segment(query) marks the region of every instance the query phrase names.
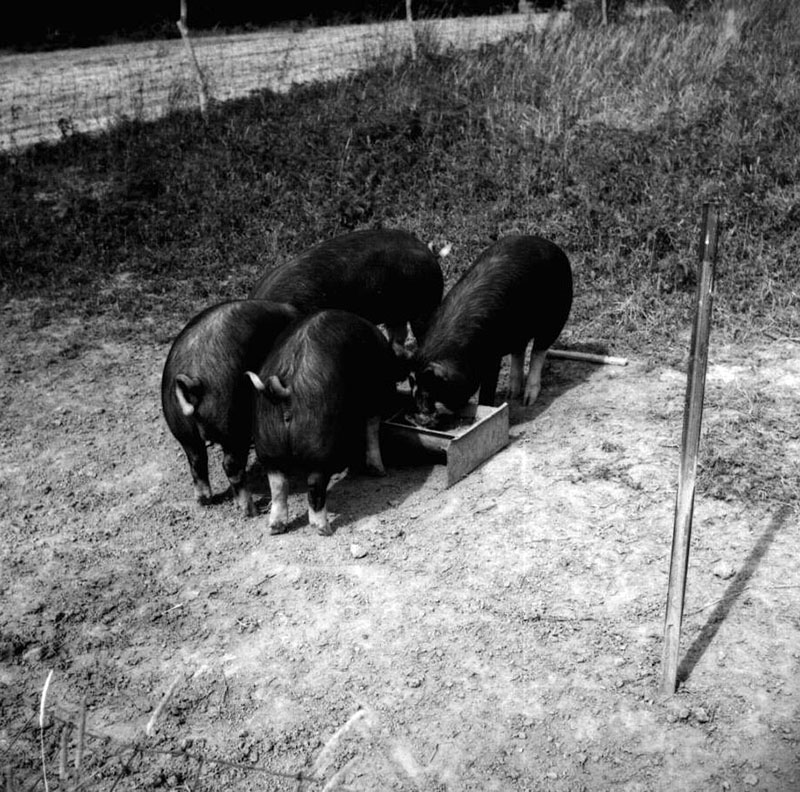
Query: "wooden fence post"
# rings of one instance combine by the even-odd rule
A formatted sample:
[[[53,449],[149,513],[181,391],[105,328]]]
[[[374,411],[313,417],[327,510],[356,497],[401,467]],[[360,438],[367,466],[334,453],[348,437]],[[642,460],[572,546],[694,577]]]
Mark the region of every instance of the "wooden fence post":
[[[193,65],[196,77],[198,92],[200,111],[205,119],[208,102],[208,94],[206,81],[197,59],[189,34],[187,19],[188,14],[187,5],[187,0],[181,0],[180,5],[180,18],[177,25],[186,48],[190,61]]]
[[[676,690],[681,627],[683,612],[695,489],[697,462],[708,354],[715,263],[717,251],[718,229],[717,207],[713,204],[704,204],[699,256],[700,260],[695,314],[690,350],[680,461],[664,632],[661,693],[671,696]]]
[[[410,33],[411,47],[411,53],[412,61],[416,61],[417,57],[417,46],[416,35],[412,11],[412,0],[406,0],[405,4],[406,10],[406,16],[407,26]]]

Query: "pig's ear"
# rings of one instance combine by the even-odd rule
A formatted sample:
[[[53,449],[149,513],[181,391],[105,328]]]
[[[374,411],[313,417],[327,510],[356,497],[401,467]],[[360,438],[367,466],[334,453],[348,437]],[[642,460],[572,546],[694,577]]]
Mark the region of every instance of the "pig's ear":
[[[410,376],[412,357],[408,351],[393,344],[394,360],[394,364],[393,368],[395,382],[401,382],[405,380]]]
[[[290,392],[289,388],[285,386],[276,375],[268,376],[266,385],[258,375],[250,371],[246,371],[245,374],[250,380],[254,388],[261,393],[274,402],[287,401],[290,396]]]
[[[392,341],[391,346],[394,356],[399,360],[403,360],[410,361],[412,357],[412,353],[408,350],[402,345]]]
[[[267,389],[269,394],[273,401],[287,401],[290,397],[290,389],[282,383],[277,375],[271,375],[268,379]]]
[[[448,361],[435,361],[430,363],[426,370],[432,373],[435,378],[445,381],[451,381],[454,377],[454,372],[452,364]]]
[[[266,387],[258,375],[251,371],[246,371],[245,374],[250,380],[254,388],[258,391],[262,393],[266,391]]]
[[[187,416],[193,415],[202,398],[203,392],[203,385],[200,379],[196,377],[190,377],[184,374],[177,374],[175,378],[175,392],[178,403],[183,414]]]

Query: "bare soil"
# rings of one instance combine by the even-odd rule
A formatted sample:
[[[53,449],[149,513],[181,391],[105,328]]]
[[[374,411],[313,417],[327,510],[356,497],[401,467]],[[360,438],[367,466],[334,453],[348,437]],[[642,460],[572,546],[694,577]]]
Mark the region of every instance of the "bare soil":
[[[531,409],[512,408],[511,444],[450,490],[441,465],[392,461],[385,480],[341,475],[328,494],[336,535],[324,539],[308,527],[301,484],[292,495],[293,530],[276,537],[266,531],[267,487],[256,465],[251,472],[263,516],[247,520],[227,497],[218,454],[212,456],[212,487],[221,495],[211,507],[195,505],[186,462],[160,415],[159,381],[169,342],[110,341],[100,325],[49,321],[34,302],[10,302],[0,315],[0,509],[3,541],[0,572],[0,761],[16,789],[44,788],[38,722],[41,691],[53,669],[42,736],[49,789],[69,789],[73,781],[58,781],[58,740],[85,697],[89,735],[81,767],[86,789],[619,790],[800,790],[800,538],[794,501],[699,492],[696,500],[679,692],[671,699],[659,696],[662,635],[685,381],[683,371],[664,362],[631,361],[625,368],[550,360],[540,401]],[[791,462],[779,469],[796,473],[800,450],[796,406],[800,375],[798,345],[780,340],[760,346],[712,349],[706,422],[712,434],[732,409],[746,410],[741,394],[769,392],[764,425],[774,427],[768,454]],[[147,737],[144,729],[170,685],[174,690]],[[74,759],[76,732],[64,737],[70,764]]]

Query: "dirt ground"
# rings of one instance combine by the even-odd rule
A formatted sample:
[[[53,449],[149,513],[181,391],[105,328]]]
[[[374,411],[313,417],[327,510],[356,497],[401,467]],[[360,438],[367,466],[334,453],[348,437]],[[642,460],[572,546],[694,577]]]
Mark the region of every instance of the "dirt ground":
[[[251,473],[263,516],[247,521],[224,496],[208,509],[194,504],[187,466],[159,411],[159,381],[169,342],[111,341],[101,325],[49,322],[35,302],[10,302],[0,314],[0,509],[3,543],[0,558],[0,758],[8,789],[45,788],[38,723],[41,691],[52,669],[42,741],[49,789],[73,788],[75,777],[59,782],[59,742],[63,737],[68,763],[75,762],[76,730],[63,730],[86,699],[88,732],[81,767],[82,789],[391,790],[800,790],[800,541],[796,503],[697,493],[682,648],[682,687],[672,699],[659,696],[663,624],[685,381],[679,366],[633,360],[624,368],[550,360],[537,406],[512,409],[511,443],[467,478],[447,490],[442,465],[391,463],[385,480],[343,476],[330,489],[335,536],[321,538],[305,524],[304,492],[296,487],[289,506],[298,518],[289,534],[271,537],[265,528],[268,496],[257,467]],[[769,393],[766,416],[781,442],[768,450],[797,473],[800,450],[796,406],[800,375],[800,346],[777,340],[752,348],[712,348],[706,421],[711,432],[729,410],[747,409],[741,394]],[[218,455],[212,455],[212,487],[221,494],[225,484]],[[144,729],[170,686],[173,691],[148,737]]]

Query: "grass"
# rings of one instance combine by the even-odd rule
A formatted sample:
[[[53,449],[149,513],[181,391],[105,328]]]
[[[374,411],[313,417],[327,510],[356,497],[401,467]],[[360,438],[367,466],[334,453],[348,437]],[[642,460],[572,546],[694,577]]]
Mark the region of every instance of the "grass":
[[[738,341],[766,332],[800,335],[797,285],[800,272],[800,12],[794,4],[734,3],[733,24],[720,8],[684,21],[667,14],[602,28],[573,25],[561,31],[520,36],[474,53],[458,53],[422,36],[419,56],[330,84],[299,87],[286,95],[263,94],[215,106],[206,121],[195,113],[175,113],[153,124],[127,121],[102,136],[66,135],[62,143],[0,155],[0,269],[3,299],[52,299],[53,321],[61,314],[106,318],[113,333],[171,333],[205,303],[245,295],[261,271],[322,239],[357,227],[402,226],[429,240],[455,243],[445,274],[450,283],[494,237],[513,232],[542,233],[566,248],[576,269],[576,299],[570,339],[602,341],[615,351],[661,355],[684,349],[691,318],[698,229],[703,201],[719,201],[724,224],[715,308],[715,340]]]
[[[735,383],[726,387],[712,386],[707,397],[708,410],[698,474],[698,489],[709,496],[721,500],[748,503],[771,501],[783,504],[800,504],[800,486],[796,473],[794,455],[789,449],[793,443],[796,447],[800,433],[792,421],[786,419],[792,413],[793,405],[779,405],[769,390],[750,388]]]

